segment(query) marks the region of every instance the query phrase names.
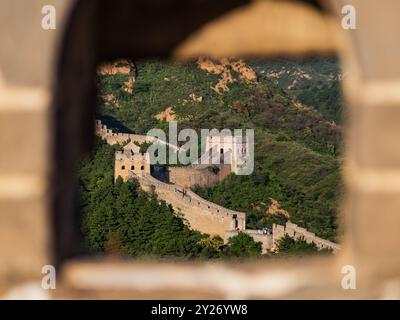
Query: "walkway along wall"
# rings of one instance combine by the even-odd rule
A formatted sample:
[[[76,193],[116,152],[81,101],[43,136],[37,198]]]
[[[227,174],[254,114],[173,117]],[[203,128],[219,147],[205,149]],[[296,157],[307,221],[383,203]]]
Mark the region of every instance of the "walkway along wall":
[[[211,235],[218,235],[224,239],[226,230],[245,230],[245,226],[246,217],[245,213],[230,210],[203,199],[193,192],[175,184],[167,184],[156,179],[149,174],[137,175],[132,172],[132,177],[137,179],[142,187],[148,191],[153,190],[161,200],[163,200],[172,205],[173,208],[179,212],[181,212],[191,228]]]

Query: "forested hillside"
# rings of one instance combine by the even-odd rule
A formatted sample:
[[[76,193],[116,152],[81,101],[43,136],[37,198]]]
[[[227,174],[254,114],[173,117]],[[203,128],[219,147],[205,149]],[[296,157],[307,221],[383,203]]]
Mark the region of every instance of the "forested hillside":
[[[320,112],[325,119],[333,121],[339,124],[342,123],[343,102],[341,88],[341,82],[342,76],[337,59],[330,57],[322,57],[310,59],[295,59],[291,60],[285,59],[261,60],[253,60],[248,63],[259,73],[266,74],[279,86],[298,99],[303,104],[314,108]]]
[[[293,95],[276,83],[276,78],[269,75],[266,62],[254,61],[247,64],[255,66],[256,79],[243,79],[241,74],[226,66],[233,80],[225,85],[228,90],[215,90],[216,85],[223,79],[224,73],[211,72],[221,67],[221,63],[213,62],[202,69],[195,61],[184,64],[150,61],[137,64],[138,75],[131,95],[122,89],[128,76],[118,75],[103,77],[99,79],[101,114],[105,122],[118,130],[130,130],[136,133],[145,133],[153,127],[167,128],[168,124],[165,120],[157,120],[155,116],[167,110],[178,122],[180,128],[190,127],[195,129],[206,128],[255,128],[255,173],[247,177],[232,176],[214,187],[196,191],[210,200],[236,210],[241,210],[249,213],[249,226],[257,227],[275,220],[282,221],[282,216],[265,214],[272,198],[276,199],[285,210],[289,212],[292,221],[323,237],[334,240],[336,235],[336,210],[341,188],[340,173],[341,133],[340,128],[323,117],[318,110],[303,105]],[[332,67],[333,63],[330,59],[327,67],[322,60],[309,62],[308,69],[327,68],[319,73],[326,77],[337,78],[338,67]],[[103,101],[101,97],[112,94],[118,102],[118,106]],[[330,91],[328,97],[335,96],[337,101],[341,99],[338,91]],[[312,101],[313,95],[307,96],[307,89],[297,91]],[[332,81],[323,82],[323,77],[318,83],[331,85]],[[286,60],[286,65],[289,66],[294,62]],[[285,63],[281,60],[280,67]]]
[[[211,188],[194,188],[198,194],[225,207],[246,212],[248,228],[271,226],[273,222],[283,223],[288,219],[326,239],[337,241],[337,212],[342,190],[340,176],[341,156],[341,127],[332,122],[341,123],[341,102],[338,61],[331,59],[325,61],[320,59],[300,62],[290,60],[270,61],[246,61],[245,65],[232,59],[223,62],[208,60],[201,64],[195,61],[182,64],[157,61],[136,62],[137,76],[130,92],[126,91],[127,74],[102,75],[98,77],[98,87],[99,119],[115,130],[145,134],[151,128],[162,128],[167,130],[169,120],[177,120],[179,128],[255,129],[255,170],[251,176],[230,176]],[[106,146],[101,146],[91,159],[84,163],[81,170],[83,209],[85,216],[85,229],[90,247],[104,250],[108,246],[121,242],[120,235],[104,235],[111,231],[103,230],[99,233],[91,228],[95,223],[119,223],[125,235],[132,235],[130,242],[121,244],[124,251],[129,253],[152,252],[140,249],[144,244],[162,254],[199,256],[203,249],[198,244],[202,235],[188,229],[173,218],[172,209],[165,205],[159,205],[151,196],[139,191],[134,183],[126,185],[119,182],[114,185],[109,163],[102,163]],[[157,214],[168,216],[175,225],[172,229],[166,228],[162,235],[163,240],[179,233],[179,244],[172,242],[164,247],[157,247],[143,230],[141,239],[139,224],[143,225],[144,218],[156,233],[161,226],[157,220]],[[293,80],[279,71],[283,66],[296,68],[300,66],[305,74],[311,73],[312,81],[299,81],[289,88]],[[88,170],[94,170],[94,162],[99,174],[106,175],[99,181],[89,177]],[[141,205],[129,204],[128,198],[133,198]],[[120,211],[125,218],[114,220]],[[134,214],[141,219],[131,219]]]

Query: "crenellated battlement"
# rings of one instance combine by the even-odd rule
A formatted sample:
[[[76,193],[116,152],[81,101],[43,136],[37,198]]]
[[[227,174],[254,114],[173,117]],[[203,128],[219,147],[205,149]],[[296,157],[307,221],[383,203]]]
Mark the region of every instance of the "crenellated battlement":
[[[125,143],[130,140],[131,142],[135,142],[140,144],[145,143],[149,143],[160,142],[162,141],[157,138],[145,135],[132,134],[126,133],[116,133],[109,129],[106,125],[102,124],[100,120],[96,120],[95,131],[96,135],[107,142],[107,143],[111,145],[116,144],[121,144]]]
[[[300,227],[296,224],[292,223],[288,221],[285,226],[274,224],[273,227],[273,234],[274,244],[280,239],[286,235],[287,235],[297,240],[302,239],[309,243],[314,243],[318,249],[330,249],[334,252],[338,251],[341,247],[337,244],[333,242],[323,239],[317,236],[313,233],[304,228]]]

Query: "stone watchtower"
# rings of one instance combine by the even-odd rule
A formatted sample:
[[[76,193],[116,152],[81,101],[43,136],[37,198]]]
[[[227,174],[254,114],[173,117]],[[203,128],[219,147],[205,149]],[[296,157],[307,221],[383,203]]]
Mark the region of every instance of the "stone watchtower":
[[[202,156],[202,160],[208,157],[209,159],[209,163],[213,163],[213,159],[220,159],[220,163],[231,164],[231,172],[238,174],[240,170],[245,164],[248,157],[247,149],[248,145],[248,141],[240,136],[230,135],[225,135],[221,133],[216,134],[211,134],[207,136],[205,150],[206,150],[206,154]]]
[[[141,175],[145,173],[150,174],[150,158],[148,153],[140,153],[140,147],[133,143],[134,142],[130,142],[124,146],[122,151],[117,151],[115,154],[115,171],[114,176],[116,180],[120,175],[123,181],[127,181],[131,174]]]

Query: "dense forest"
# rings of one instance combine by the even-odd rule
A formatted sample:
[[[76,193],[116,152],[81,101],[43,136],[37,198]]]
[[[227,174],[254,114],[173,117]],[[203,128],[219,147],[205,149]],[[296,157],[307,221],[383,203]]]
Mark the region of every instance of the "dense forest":
[[[167,132],[168,122],[155,116],[170,109],[180,128],[192,128],[198,131],[202,128],[255,129],[255,169],[253,174],[248,176],[231,175],[213,187],[193,189],[201,196],[228,208],[247,212],[247,225],[251,228],[270,226],[275,222],[282,224],[290,217],[291,221],[326,239],[337,241],[338,236],[337,221],[338,202],[342,192],[340,176],[341,156],[341,99],[338,62],[331,58],[303,61],[284,60],[274,61],[245,61],[256,73],[257,79],[253,81],[245,79],[229,65],[225,66],[233,80],[227,83],[227,91],[212,90],[221,79],[221,75],[200,68],[196,61],[185,63],[168,63],[161,61],[136,62],[138,74],[131,93],[123,89],[128,77],[124,74],[104,75],[98,77],[98,90],[99,118],[115,131],[145,134],[151,128],[162,128]],[[154,195],[143,193],[134,181],[126,183],[113,181],[113,147],[98,143],[92,155],[83,161],[80,172],[83,221],[83,229],[89,246],[94,252],[117,251],[130,255],[148,255],[189,257],[251,256],[259,253],[258,245],[241,234],[226,247],[218,240],[188,229],[177,213],[164,203],[157,201]],[[276,200],[288,215],[267,213],[271,202]],[[303,246],[287,240],[280,251],[292,252],[286,247]],[[291,66],[291,73],[282,73],[279,69]]]

